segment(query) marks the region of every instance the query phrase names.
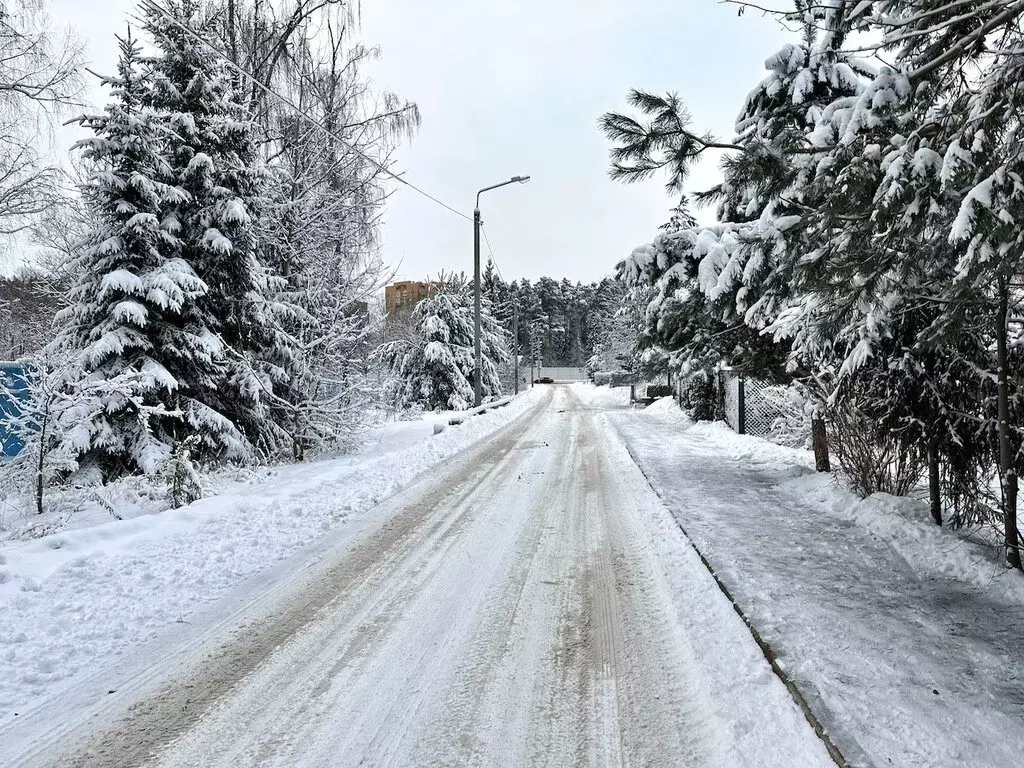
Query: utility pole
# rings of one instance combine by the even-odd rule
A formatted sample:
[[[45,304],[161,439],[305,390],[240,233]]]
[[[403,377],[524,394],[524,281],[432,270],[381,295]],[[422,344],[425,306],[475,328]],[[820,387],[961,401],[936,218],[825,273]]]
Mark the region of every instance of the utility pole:
[[[518,306],[515,302],[513,305],[513,345],[514,367],[514,395],[519,393],[519,361],[518,320]]]
[[[477,206],[474,210],[474,352],[475,356],[474,379],[474,407],[480,407],[482,398],[481,380],[482,374],[481,339],[481,296],[480,273],[480,232],[481,218],[479,206],[479,192],[477,198]]]
[[[474,382],[474,406],[480,406],[482,399],[482,374],[481,337],[481,296],[480,273],[480,234],[481,218],[479,204],[480,195],[484,192],[513,183],[525,183],[530,180],[530,176],[515,176],[506,181],[480,189],[476,195],[476,204],[474,210],[474,300],[475,315],[474,322],[474,349],[475,359]]]

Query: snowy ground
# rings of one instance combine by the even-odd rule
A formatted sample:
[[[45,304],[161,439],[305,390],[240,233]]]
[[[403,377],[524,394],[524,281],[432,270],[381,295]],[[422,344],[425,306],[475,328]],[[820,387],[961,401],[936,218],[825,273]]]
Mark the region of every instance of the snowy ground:
[[[853,766],[995,767],[1021,764],[1024,746],[1024,579],[998,565],[998,552],[931,524],[923,502],[880,495],[864,501],[836,486],[830,476],[815,474],[810,453],[777,447],[759,439],[735,435],[724,424],[691,424],[671,402],[663,399],[647,410],[611,409],[602,417],[615,427],[654,486],[795,679]],[[580,386],[576,393],[595,407],[625,406],[624,395]]]
[[[425,472],[520,415],[539,401],[539,390],[505,406],[434,434],[435,422],[446,426],[448,414],[428,414],[421,420],[385,424],[371,433],[362,451],[344,458],[248,473],[243,481],[214,478],[220,493],[180,510],[165,510],[165,502],[128,487],[103,491],[123,520],[114,520],[108,512],[88,502],[54,534],[24,541],[10,536],[30,530],[26,525],[9,520],[6,540],[0,541],[0,755],[17,739],[32,712],[51,712],[54,700],[70,705],[68,690],[79,692],[82,675],[100,679],[108,669],[164,652],[221,618],[221,614],[308,556],[308,550],[356,533],[369,509]]]
[[[823,747],[694,552],[596,405],[584,407],[570,387],[553,387],[538,409],[514,421],[377,507],[369,520],[266,587],[261,595],[192,640],[190,652],[169,653],[133,675],[102,680],[112,693],[94,699],[81,728],[68,727],[58,710],[24,725],[17,743],[0,731],[0,761],[80,766],[137,765],[148,760],[159,766],[320,766],[377,765],[596,766],[619,765],[823,768],[831,764]],[[344,504],[343,483],[320,482],[315,466],[306,478],[307,490],[275,500],[267,487],[237,501],[240,509],[270,505],[287,515],[310,506],[326,511]],[[166,590],[178,582],[165,576],[174,555],[151,552],[165,564],[152,575]],[[278,536],[282,531],[256,528],[248,537]],[[245,526],[241,511],[232,522]]]
[[[576,386],[537,389],[514,404],[435,434],[431,421],[389,425],[357,457],[278,469],[269,475],[223,484],[222,494],[186,509],[156,514],[144,500],[126,521],[78,520],[60,533],[30,541],[6,541],[0,551],[0,765],[161,766],[275,765],[636,765],[816,768],[832,764],[820,743],[680,530],[681,523],[770,645],[853,766],[998,766],[1019,764],[1024,745],[1023,580],[999,567],[992,551],[930,524],[921,502],[884,497],[860,501],[812,471],[810,455],[732,433],[723,425],[691,424],[669,400],[643,410],[628,407],[628,391]]]

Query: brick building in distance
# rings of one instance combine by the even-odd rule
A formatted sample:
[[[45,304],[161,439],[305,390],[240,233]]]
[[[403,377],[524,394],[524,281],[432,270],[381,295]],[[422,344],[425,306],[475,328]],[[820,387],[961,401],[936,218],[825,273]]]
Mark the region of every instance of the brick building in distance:
[[[410,281],[400,281],[385,287],[385,312],[388,317],[395,318],[402,316],[408,316],[420,301],[436,293],[437,284],[432,282]]]

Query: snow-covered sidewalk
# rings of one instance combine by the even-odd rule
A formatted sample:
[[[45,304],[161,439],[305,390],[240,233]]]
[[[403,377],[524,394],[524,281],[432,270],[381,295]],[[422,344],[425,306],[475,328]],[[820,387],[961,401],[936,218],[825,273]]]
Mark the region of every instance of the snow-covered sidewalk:
[[[994,552],[930,523],[924,503],[881,495],[863,501],[838,487],[830,476],[814,474],[811,454],[777,447],[756,438],[735,435],[722,424],[691,424],[668,399],[642,411],[626,408],[625,393],[580,386],[576,391],[585,400],[605,410],[646,475],[794,679],[853,766],[968,766],[982,768],[1019,764],[1024,747],[1024,580],[997,564]]]
[[[527,393],[506,406],[472,418],[435,434],[435,423],[446,425],[449,414],[427,414],[423,420],[389,424],[375,430],[361,451],[345,458],[275,468],[253,481],[227,483],[220,493],[179,510],[123,509],[126,519],[114,520],[104,513],[76,518],[74,527],[29,541],[0,540],[0,737],[30,710],[50,705],[82,677],[126,658],[139,659],[153,643],[188,628],[175,642],[184,642],[221,617],[223,606],[204,611],[204,607],[230,596],[236,605],[273,578],[275,569],[283,570],[314,548],[357,532],[375,505],[433,467],[506,424],[540,401],[544,393],[538,389]]]

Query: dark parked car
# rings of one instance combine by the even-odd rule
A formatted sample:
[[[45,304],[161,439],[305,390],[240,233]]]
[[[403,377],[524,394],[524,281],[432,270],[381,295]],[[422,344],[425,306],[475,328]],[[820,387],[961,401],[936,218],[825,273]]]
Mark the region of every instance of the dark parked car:
[[[554,380],[549,377],[541,377],[534,380],[534,384],[553,384]]]

